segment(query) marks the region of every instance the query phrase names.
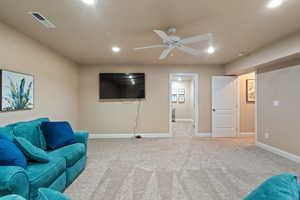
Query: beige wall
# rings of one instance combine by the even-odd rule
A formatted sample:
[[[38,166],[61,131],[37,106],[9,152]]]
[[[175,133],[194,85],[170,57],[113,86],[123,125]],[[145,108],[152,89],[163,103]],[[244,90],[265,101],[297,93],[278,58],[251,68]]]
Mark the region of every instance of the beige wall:
[[[34,75],[35,87],[34,100],[35,102],[34,109],[30,111],[23,111],[0,113],[0,126],[17,121],[28,120],[40,117],[49,117],[53,120],[69,120],[76,129],[78,122],[77,114],[78,112],[78,69],[76,65],[62,57],[54,53],[50,50],[25,36],[17,32],[5,25],[0,23],[0,68]]]
[[[185,89],[185,102],[180,104],[178,100],[177,103],[172,103],[174,109],[175,107],[176,111],[176,119],[193,119],[193,113],[192,109],[193,109],[192,105],[193,101],[192,96],[192,81],[190,80],[185,80],[181,81],[173,81],[172,83],[172,87],[175,89]]]
[[[280,149],[300,156],[299,139],[300,141],[300,120],[299,116],[300,108],[299,110],[300,94],[299,90],[300,78],[300,65],[296,66],[272,71],[263,72],[265,73],[260,72],[257,76],[258,82],[258,141],[278,148]],[[274,106],[274,101],[279,101],[279,106]],[[265,133],[269,133],[269,139],[265,139]]]
[[[282,62],[289,59],[293,59],[295,57],[300,57],[300,36],[299,32],[290,36],[267,46],[250,54],[250,55],[237,60],[225,66],[225,73],[228,75],[236,74],[240,74],[254,71],[258,68],[270,64],[274,65],[277,62]]]
[[[251,73],[247,74],[239,76],[240,94],[240,132],[249,133],[254,133],[255,131],[255,103],[249,102],[247,102],[246,87],[246,81],[249,79],[255,79],[255,73]]]
[[[140,133],[168,133],[169,107],[168,91],[169,85],[169,73],[199,73],[199,79],[199,132],[211,132],[211,76],[216,75],[222,75],[224,71],[223,67],[210,65],[206,66],[188,65],[159,65],[144,66],[136,65],[103,65],[101,66],[82,66],[80,69],[80,128],[89,130],[93,133],[131,133],[133,128],[136,114],[137,104],[133,102],[99,102],[98,97],[98,74],[101,72],[125,72],[129,73],[138,72],[142,72],[146,73],[146,99],[141,102],[141,114],[139,126],[137,131]]]

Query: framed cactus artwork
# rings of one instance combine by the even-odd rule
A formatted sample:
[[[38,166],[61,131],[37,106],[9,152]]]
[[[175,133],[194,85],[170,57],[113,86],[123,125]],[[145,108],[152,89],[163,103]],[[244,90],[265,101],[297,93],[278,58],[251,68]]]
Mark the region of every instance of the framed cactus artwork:
[[[0,70],[0,111],[5,112],[23,110],[29,110],[33,109],[34,105],[34,79],[32,75],[25,74],[6,70]]]

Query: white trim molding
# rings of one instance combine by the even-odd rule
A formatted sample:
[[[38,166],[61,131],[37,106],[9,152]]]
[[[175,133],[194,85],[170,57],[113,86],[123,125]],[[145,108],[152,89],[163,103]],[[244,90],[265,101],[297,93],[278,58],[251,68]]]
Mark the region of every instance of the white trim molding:
[[[275,147],[259,142],[256,142],[256,146],[273,153],[280,156],[284,157],[290,160],[294,161],[298,163],[300,163],[300,157],[294,154],[287,152]]]
[[[118,139],[133,138],[134,136],[134,134],[130,134],[126,133],[127,134],[89,134],[89,139]],[[168,133],[145,133],[141,134],[137,133],[135,134],[138,135],[142,136],[142,138],[167,138],[172,136]]]
[[[195,136],[198,137],[212,137],[212,133],[196,133]]]
[[[193,119],[175,119],[176,122],[193,122]]]
[[[257,134],[254,132],[240,132],[240,136],[252,136]]]

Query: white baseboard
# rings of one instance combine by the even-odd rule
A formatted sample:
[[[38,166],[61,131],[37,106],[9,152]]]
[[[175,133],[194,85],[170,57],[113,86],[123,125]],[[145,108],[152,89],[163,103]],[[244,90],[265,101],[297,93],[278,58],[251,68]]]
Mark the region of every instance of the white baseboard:
[[[89,139],[106,139],[104,138],[111,139],[116,139],[129,138],[133,138],[134,136],[133,134],[129,134],[125,133],[127,134],[89,134]],[[139,135],[143,137],[144,138],[165,138],[170,137],[172,136],[168,133],[145,133],[141,134],[137,133],[136,135]]]
[[[256,146],[257,146],[263,149],[278,155],[286,158],[290,160],[294,161],[298,163],[300,163],[300,157],[294,154],[284,151],[280,149],[263,143],[257,142],[256,141]]]
[[[195,136],[198,137],[212,137],[212,134],[210,133],[196,133]]]
[[[255,132],[240,132],[240,136],[252,136],[256,134]]]
[[[177,123],[178,122],[193,122],[193,119],[175,119]]]

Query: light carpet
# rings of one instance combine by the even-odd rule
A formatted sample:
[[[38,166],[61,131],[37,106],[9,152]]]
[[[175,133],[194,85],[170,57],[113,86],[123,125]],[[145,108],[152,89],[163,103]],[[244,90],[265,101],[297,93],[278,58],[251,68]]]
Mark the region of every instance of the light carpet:
[[[164,139],[143,139],[139,140],[131,139],[98,139],[90,140],[89,146],[87,167],[78,179],[66,190],[65,194],[69,195],[73,200],[240,200],[263,181],[271,176],[282,173],[293,173],[300,176],[300,165],[296,163],[256,147],[253,143],[253,139],[249,138],[229,139],[205,139],[186,137],[176,137]]]

